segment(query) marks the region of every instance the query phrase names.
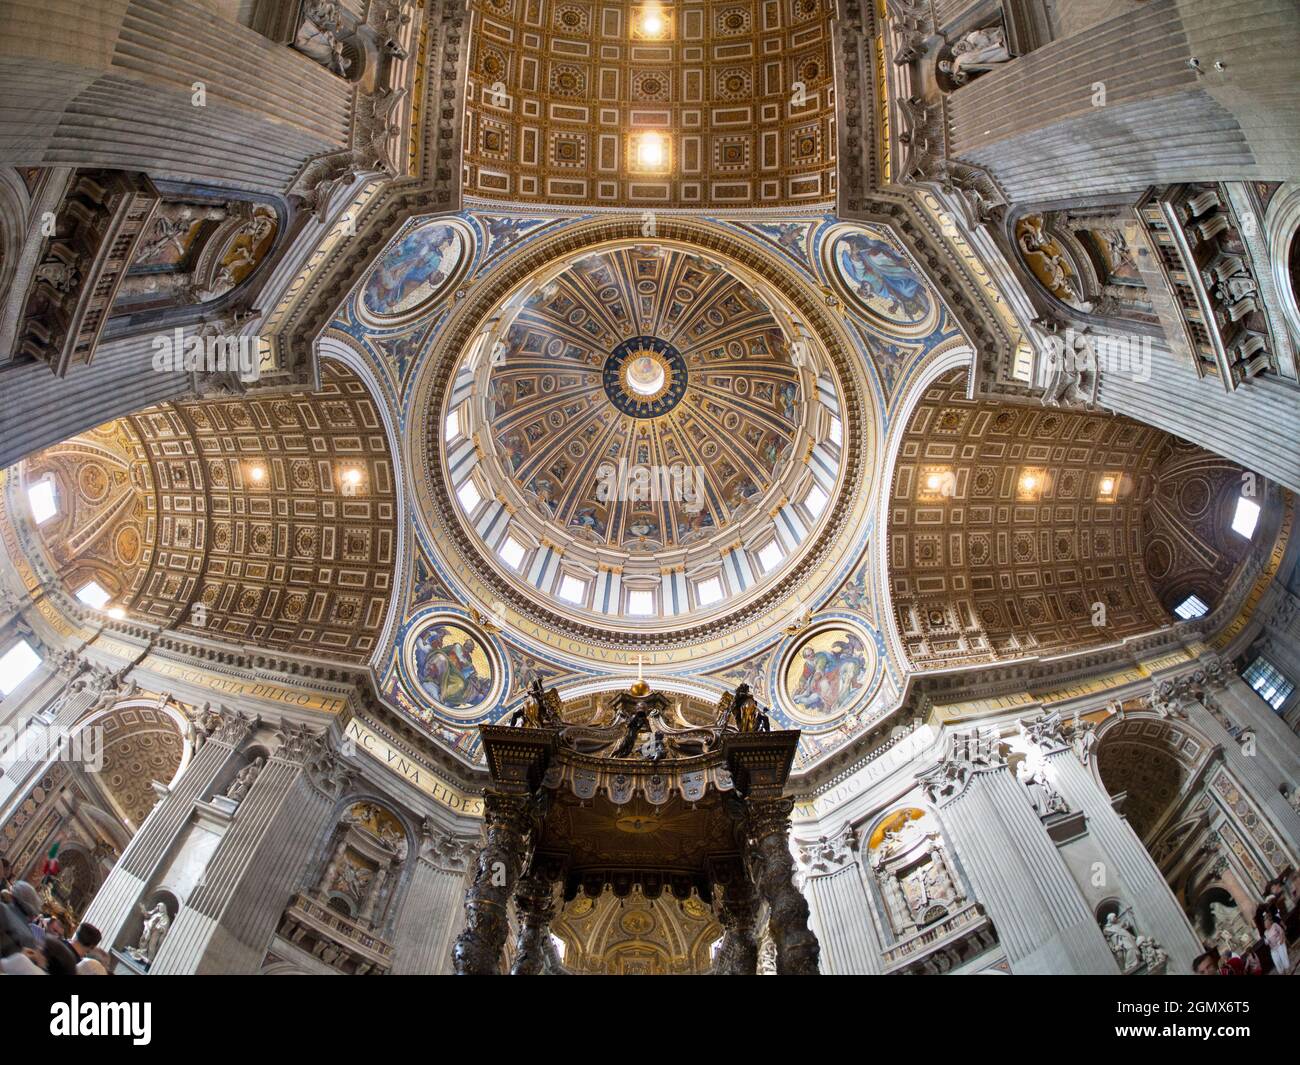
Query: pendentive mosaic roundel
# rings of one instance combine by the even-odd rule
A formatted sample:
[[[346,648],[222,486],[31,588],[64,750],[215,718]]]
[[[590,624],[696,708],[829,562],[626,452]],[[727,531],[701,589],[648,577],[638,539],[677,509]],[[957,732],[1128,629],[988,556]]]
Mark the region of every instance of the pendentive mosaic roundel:
[[[795,642],[782,661],[777,688],[781,705],[794,721],[804,726],[816,727],[833,724],[860,705],[874,686],[877,662],[877,650],[874,639],[864,630],[851,622],[836,620],[818,626]]]
[[[472,237],[463,224],[452,218],[423,223],[408,230],[377,262],[365,284],[357,304],[364,315],[376,324],[393,325],[417,316],[445,295],[463,276],[471,259]]]
[[[927,336],[938,324],[940,309],[926,282],[913,267],[903,250],[882,230],[858,224],[844,224],[833,227],[822,244],[823,267],[837,292],[850,308],[892,332],[910,336]]]
[[[409,628],[403,639],[402,663],[414,691],[432,703],[436,710],[454,719],[466,720],[476,718],[492,707],[502,685],[502,673],[490,641],[459,616],[439,614],[425,617]]]
[[[686,391],[687,369],[683,355],[670,344],[653,336],[637,336],[624,341],[613,350],[603,367],[603,386],[607,396],[618,410],[635,418],[654,418],[667,413],[679,403]]]

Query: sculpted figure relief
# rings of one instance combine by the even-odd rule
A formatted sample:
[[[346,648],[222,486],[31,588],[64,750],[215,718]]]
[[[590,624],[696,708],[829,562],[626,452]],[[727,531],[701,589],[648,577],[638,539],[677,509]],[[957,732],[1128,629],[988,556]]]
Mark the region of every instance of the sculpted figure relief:
[[[170,919],[165,903],[159,902],[151,910],[147,910],[142,904],[139,908],[144,920],[141,936],[136,947],[128,947],[126,953],[146,966],[155,959],[162,942],[170,927]]]
[[[263,768],[266,760],[261,756],[257,756],[253,762],[241,769],[225,792],[226,797],[238,802],[243,801]]]
[[[948,74],[958,86],[968,82],[974,74],[985,72],[1002,63],[1009,61],[1012,57],[1006,43],[1004,31],[1000,26],[969,31],[952,46],[952,60],[944,60],[939,63],[939,69]]]

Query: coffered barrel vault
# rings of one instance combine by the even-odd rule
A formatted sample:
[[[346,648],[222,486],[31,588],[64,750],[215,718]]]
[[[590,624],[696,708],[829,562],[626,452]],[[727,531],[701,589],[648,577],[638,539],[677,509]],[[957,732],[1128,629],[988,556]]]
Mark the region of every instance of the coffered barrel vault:
[[[518,204],[678,207],[775,206],[824,202],[834,195],[834,85],[830,54],[831,8],[827,0],[705,0],[668,4],[571,0],[476,0],[468,98],[465,191],[471,195]],[[662,150],[651,159],[640,150],[640,137],[654,136]]]

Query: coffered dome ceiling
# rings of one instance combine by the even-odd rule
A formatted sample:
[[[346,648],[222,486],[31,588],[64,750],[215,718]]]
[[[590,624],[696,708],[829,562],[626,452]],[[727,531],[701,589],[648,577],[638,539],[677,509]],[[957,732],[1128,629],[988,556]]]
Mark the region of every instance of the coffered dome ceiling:
[[[572,614],[603,615],[650,627],[678,615],[715,613],[760,590],[787,569],[819,527],[838,486],[844,437],[839,390],[829,370],[818,374],[810,340],[798,340],[791,307],[740,267],[685,245],[624,242],[557,261],[506,300],[502,312],[467,354],[447,409],[445,462],[463,520],[500,573]]]

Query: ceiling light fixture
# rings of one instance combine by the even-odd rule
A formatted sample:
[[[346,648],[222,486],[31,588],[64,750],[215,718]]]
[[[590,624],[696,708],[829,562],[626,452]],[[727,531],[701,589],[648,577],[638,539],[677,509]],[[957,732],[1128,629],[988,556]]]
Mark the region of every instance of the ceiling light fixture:
[[[658,7],[652,6],[647,8],[642,12],[640,20],[640,32],[643,37],[652,38],[659,38],[663,33],[665,28],[664,21]]]
[[[640,135],[636,142],[635,155],[637,168],[641,170],[658,170],[664,167],[666,160],[666,149],[663,137],[658,131],[648,131]]]

